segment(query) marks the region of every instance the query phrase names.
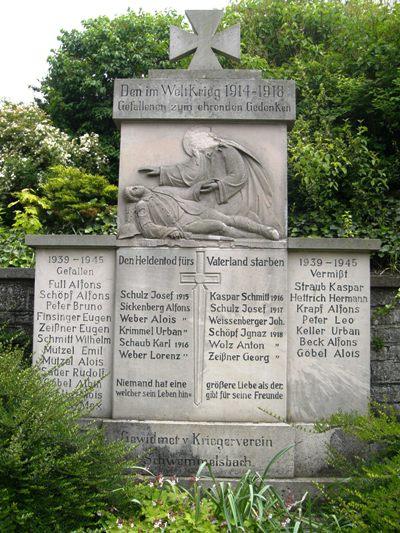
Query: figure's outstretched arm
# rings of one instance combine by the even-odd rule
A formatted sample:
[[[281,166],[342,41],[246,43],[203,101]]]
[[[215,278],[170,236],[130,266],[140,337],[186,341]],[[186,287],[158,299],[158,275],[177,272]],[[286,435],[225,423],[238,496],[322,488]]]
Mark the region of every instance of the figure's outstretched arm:
[[[161,166],[160,169],[160,185],[179,187],[190,187],[194,184],[204,179],[204,175],[205,169],[203,164],[193,157],[175,165]]]
[[[148,166],[150,167],[142,167],[137,170],[142,173],[146,173],[149,177],[152,177],[159,176],[161,171],[160,167],[154,166],[156,167],[152,167]]]

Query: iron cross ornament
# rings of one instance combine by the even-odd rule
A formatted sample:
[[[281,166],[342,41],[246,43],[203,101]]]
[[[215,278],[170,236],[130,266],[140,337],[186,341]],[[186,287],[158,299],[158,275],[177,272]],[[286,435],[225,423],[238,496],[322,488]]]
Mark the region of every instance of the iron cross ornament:
[[[185,13],[195,33],[188,32],[175,26],[170,26],[170,51],[169,56],[171,60],[177,60],[193,53],[195,53],[189,66],[189,70],[214,70],[222,68],[214,52],[218,52],[232,59],[240,59],[240,25],[238,24],[217,33],[216,31],[223,15],[223,10],[188,10]]]

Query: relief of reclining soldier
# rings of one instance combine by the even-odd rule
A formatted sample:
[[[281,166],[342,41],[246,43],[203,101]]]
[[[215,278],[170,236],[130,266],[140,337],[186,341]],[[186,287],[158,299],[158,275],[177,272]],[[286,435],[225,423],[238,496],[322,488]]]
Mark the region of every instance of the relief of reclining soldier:
[[[271,219],[272,193],[267,175],[258,159],[239,143],[219,137],[214,133],[203,128],[196,128],[186,131],[183,140],[183,147],[189,157],[186,161],[174,165],[155,167],[151,166],[138,169],[151,177],[158,177],[160,184],[152,188],[139,185],[125,188],[124,194],[127,205],[126,222],[120,227],[119,238],[127,238],[141,235],[147,238],[192,238],[197,235],[207,236],[220,235],[231,238],[263,238],[271,240],[279,240],[280,236],[278,230],[269,223]]]

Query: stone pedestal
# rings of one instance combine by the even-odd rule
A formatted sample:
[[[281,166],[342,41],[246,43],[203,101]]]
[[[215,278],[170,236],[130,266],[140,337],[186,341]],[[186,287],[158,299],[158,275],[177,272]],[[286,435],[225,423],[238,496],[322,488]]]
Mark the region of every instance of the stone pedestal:
[[[48,242],[52,244],[49,248],[37,248],[36,256],[33,360],[44,371],[49,372],[59,387],[66,392],[82,384],[95,387],[87,398],[87,406],[93,410],[93,416],[111,417],[112,393],[111,373],[113,354],[115,255],[113,248],[103,246],[107,243],[107,238],[91,238],[88,242],[89,246],[82,247],[79,237],[62,236],[49,238]],[[70,242],[72,246],[64,246]]]
[[[35,237],[27,241],[38,248],[35,302],[35,357],[45,371],[62,362],[63,366],[50,371],[64,391],[83,381],[95,385],[97,405],[94,416],[102,418],[108,438],[121,439],[136,445],[143,462],[156,473],[193,476],[204,460],[210,464],[216,477],[236,478],[250,469],[263,472],[275,455],[285,448],[287,453],[272,465],[268,475],[284,480],[323,474],[326,470],[324,445],[337,437],[337,431],[323,436],[310,434],[310,423],[337,411],[366,410],[369,392],[369,251],[379,248],[379,241],[343,239],[287,239],[287,130],[295,119],[295,83],[290,80],[263,80],[259,71],[220,69],[214,50],[236,58],[240,49],[238,26],[215,34],[223,12],[188,11],[195,35],[172,28],[171,58],[179,58],[196,51],[189,70],[150,71],[148,78],[115,80],[113,117],[121,132],[118,239],[106,238]]]
[[[257,410],[256,405],[261,401],[279,417],[285,418],[287,398],[286,381],[286,351],[287,333],[286,302],[287,252],[283,248],[246,250],[206,248],[152,248],[131,247],[120,249],[117,253],[114,371],[115,395],[113,405],[113,418],[229,422],[266,421],[266,415]]]
[[[186,422],[156,421],[109,420],[104,423],[106,433],[110,439],[121,439],[136,445],[138,454],[145,458],[145,463],[152,472],[185,477],[195,475],[201,464],[205,461],[211,466],[214,474],[219,477],[239,477],[249,470],[263,472],[273,457],[284,448],[292,446],[282,458],[274,463],[270,470],[270,476],[278,478],[294,478],[294,451],[295,429],[285,424],[218,423],[202,422],[190,423]]]
[[[35,293],[35,361],[45,370],[52,369],[56,382],[66,391],[79,383],[96,384],[95,390],[88,399],[88,405],[98,404],[93,414],[102,420],[109,438],[120,438],[138,446],[138,453],[154,472],[192,476],[203,461],[209,461],[217,477],[238,477],[249,469],[262,471],[275,454],[284,448],[293,446],[272,468],[270,475],[284,480],[328,474],[325,457],[326,444],[337,442],[352,453],[352,447],[336,432],[320,435],[310,434],[311,422],[338,411],[366,410],[369,394],[369,252],[379,246],[378,241],[350,239],[290,239],[284,242],[239,247],[223,242],[216,246],[199,246],[195,241],[156,243],[143,239],[133,247],[112,237],[32,236],[27,241],[37,249]]]
[[[327,251],[297,250],[290,254],[289,273],[288,315],[289,319],[288,335],[289,387],[291,391],[288,407],[289,420],[295,422],[311,422],[339,411],[346,411],[350,409],[361,412],[366,412],[370,391],[370,365],[369,361],[370,339],[370,317],[369,256],[363,253],[340,251],[340,253],[331,248]],[[305,238],[302,242],[307,245]]]

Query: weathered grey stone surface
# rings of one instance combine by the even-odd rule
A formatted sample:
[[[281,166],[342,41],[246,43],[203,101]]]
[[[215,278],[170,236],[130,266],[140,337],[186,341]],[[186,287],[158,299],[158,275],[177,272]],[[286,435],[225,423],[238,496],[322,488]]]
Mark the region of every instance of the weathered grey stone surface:
[[[195,33],[188,32],[175,26],[170,26],[170,51],[169,56],[171,60],[177,60],[194,53],[192,60],[189,66],[189,70],[208,69],[222,69],[220,64],[214,53],[216,51],[232,59],[240,59],[240,25],[238,24],[217,33],[216,32],[223,15],[223,10],[217,10],[189,10],[185,12]]]
[[[34,281],[34,269],[22,268],[7,268],[5,269],[0,269],[0,324],[6,324],[8,328],[15,330],[22,330],[30,336],[32,336],[33,326]]]
[[[295,468],[294,473],[295,477],[312,477],[330,474],[332,473],[327,464],[327,460],[328,446],[330,445],[332,436],[335,430],[331,430],[327,432],[319,434],[314,431],[313,424],[295,424],[295,431],[294,466]]]
[[[185,160],[179,161],[172,165],[154,165],[151,161],[143,167],[139,167],[138,171],[150,178],[148,185],[131,184],[123,189],[123,197],[127,205],[124,224],[120,225],[118,233],[119,239],[141,236],[147,238],[194,239],[208,237],[233,240],[241,238],[277,241],[283,236],[283,229],[278,230],[278,221],[272,216],[273,206],[271,179],[267,170],[249,148],[232,139],[227,139],[205,127],[194,127],[185,131],[182,140],[182,146],[186,155]],[[151,181],[156,182],[156,186],[149,187]]]
[[[373,290],[371,300],[371,306],[374,310],[372,318],[378,324],[382,323],[382,320],[384,320],[391,316],[391,311],[388,313],[382,313],[378,310],[388,305],[396,304],[393,309],[398,310],[399,302],[395,303],[395,297],[397,293],[398,289],[393,287],[392,283],[392,279],[390,279],[387,287],[380,285],[376,287],[372,286]],[[400,276],[398,279],[400,280]]]
[[[374,325],[374,337],[380,339],[384,345],[395,344],[400,344],[400,328],[394,328],[390,331],[383,325]]]
[[[372,336],[371,357],[371,366],[373,367],[376,362],[378,364],[382,361],[392,361],[393,363],[400,362],[400,344],[384,345],[379,338]],[[399,325],[399,321],[395,324],[388,325],[384,326],[389,330],[395,329]],[[374,346],[377,339],[380,345],[378,346]],[[372,332],[374,332],[374,328],[372,326]]]
[[[371,362],[371,390],[373,399],[390,403],[400,410],[400,305],[400,301],[395,299],[400,283],[400,277],[390,276],[386,288],[384,282],[385,276],[372,276],[372,324],[371,337],[372,341]]]
[[[395,359],[387,360],[382,362],[378,365],[374,364],[371,365],[372,374],[371,379],[375,384],[386,384],[389,382],[400,383],[400,358],[398,354]]]
[[[389,403],[393,405],[396,409],[400,411],[400,385],[398,381],[394,383],[380,384],[373,384],[371,388],[371,396],[375,401],[385,403]]]
[[[226,79],[230,80],[243,79],[254,79],[261,80],[261,70],[238,69],[208,70],[194,70],[196,71],[177,69],[150,69],[148,72],[148,78],[165,79],[184,79],[188,80],[211,79]]]
[[[369,256],[365,254],[326,252],[292,251],[289,255],[288,345],[288,413],[290,421],[303,422],[312,422],[340,410],[364,412],[367,408],[370,391],[370,358],[369,354],[370,324],[369,311],[370,307],[369,294]]]
[[[306,492],[310,495],[315,496],[321,496],[321,491],[318,487],[327,486],[331,484],[340,482],[341,478],[329,477],[308,478],[302,477],[304,478],[275,479],[268,478],[268,484],[282,496],[288,504],[292,502],[301,500]],[[193,485],[193,478],[181,477],[179,483],[187,488],[191,488]],[[237,479],[217,477],[215,482],[229,482],[232,486],[236,486]],[[200,484],[204,487],[210,487],[215,483],[210,477],[209,479],[202,479]]]
[[[231,423],[224,424],[212,423],[189,423],[170,421],[103,420],[106,437],[111,440],[121,439],[135,446],[133,453],[139,457],[142,465],[148,467],[154,474],[163,473],[164,475],[193,476],[203,461],[209,461],[216,477],[228,478],[239,477],[249,469],[262,473],[271,459],[280,451],[287,449],[286,454],[269,469],[268,479],[293,478],[303,479],[304,483],[310,483],[312,478],[331,480],[337,474],[328,461],[328,448],[338,451],[351,461],[355,456],[367,457],[371,450],[370,446],[346,435],[338,428],[319,434],[313,430],[313,424],[298,424],[291,426],[280,423],[271,424]],[[205,470],[202,475],[208,475]]]
[[[400,365],[400,344],[395,340],[398,336],[394,333],[400,327],[400,323],[397,318],[399,306],[399,302],[394,311],[383,317],[374,318],[373,323],[383,325],[387,332],[386,337],[387,341],[380,349],[376,349],[373,342],[371,350],[371,393],[373,399],[387,401],[400,408],[400,383],[398,377]],[[32,335],[33,321],[34,269],[23,269],[11,268],[9,269],[0,269],[0,289],[2,296],[1,300],[0,323],[7,322],[10,327],[17,329],[21,328]],[[400,285],[400,277],[384,275],[380,276],[372,275],[371,280],[371,311],[373,316],[374,310],[393,301],[397,289]],[[372,341],[377,336],[373,325],[371,332]],[[384,374],[388,378],[386,382],[382,381]],[[161,244],[165,246],[165,241]]]
[[[205,459],[217,476],[238,477],[249,469],[262,471],[275,454],[289,445],[286,455],[273,465],[269,475],[279,478],[314,475],[326,472],[325,444],[335,442],[346,449],[346,442],[336,430],[324,435],[300,434],[305,428],[267,422],[274,420],[308,423],[337,411],[366,410],[370,393],[369,321],[369,251],[379,249],[379,241],[354,239],[286,239],[286,205],[287,127],[295,118],[295,83],[290,80],[263,80],[256,74],[213,74],[220,68],[214,50],[235,58],[240,48],[237,26],[216,34],[222,11],[188,11],[195,34],[172,28],[171,57],[177,59],[195,51],[191,67],[197,74],[152,73],[151,78],[115,80],[113,118],[121,127],[121,151],[119,193],[119,238],[96,238],[32,238],[29,243],[38,248],[35,295],[35,358],[42,354],[42,368],[49,371],[61,388],[68,390],[78,383],[96,384],[89,405],[100,402],[94,415],[116,419],[104,422],[109,436],[137,444],[139,453],[147,455],[151,470],[191,476]],[[400,340],[398,327],[386,332],[387,324],[400,318],[394,309],[391,316],[373,324],[378,340],[374,345],[391,353]],[[383,393],[392,365],[376,357],[375,384]],[[270,248],[257,245],[261,241],[279,242]],[[179,246],[165,245],[164,240],[178,240]],[[118,248],[122,238],[131,241]],[[103,378],[112,366],[112,377]]]
[[[342,435],[336,432],[329,437],[330,433],[319,436],[310,436],[296,428],[295,440],[297,444],[294,450],[294,476],[303,476],[294,482],[282,479],[276,482],[276,486],[286,491],[289,486],[291,491],[297,491],[302,495],[305,490],[310,488],[311,481],[308,476],[324,476],[331,471],[326,469],[325,458],[325,445],[332,444],[349,454],[360,453],[360,448],[355,448],[356,443],[347,442]],[[0,319],[9,318],[11,327],[25,325],[28,330],[32,327],[33,301],[33,270],[29,269],[0,269],[0,286],[2,293]],[[390,333],[385,336],[385,343],[381,349],[373,349],[371,355],[371,392],[374,399],[391,403],[398,407],[400,403],[400,384],[398,379],[400,364],[400,346],[397,340],[397,336]],[[392,302],[397,288],[400,284],[398,278],[397,284],[391,276],[388,281],[389,287],[385,288],[383,280],[387,277],[382,275],[379,279],[379,287],[373,287],[377,284],[372,276],[372,310]],[[374,324],[379,325],[389,332],[396,331],[400,326],[397,313],[399,302],[388,315],[374,317]],[[374,325],[371,333],[374,339]],[[310,429],[311,424],[305,427]]]
[[[111,371],[113,320],[113,301],[115,254],[113,250],[89,248],[84,250],[59,248],[39,248],[36,253],[36,274],[34,328],[34,362],[38,363],[41,369],[48,372],[62,390],[69,391],[81,384],[95,387],[87,396],[87,405],[94,409],[93,416],[111,416],[111,377],[106,375]]]
[[[256,209],[254,205],[258,200],[262,217],[262,223],[276,228],[282,239],[286,234],[286,206],[287,134],[285,125],[257,124],[223,124],[216,126],[210,123],[203,125],[220,138],[232,141],[245,148],[255,156],[260,163],[267,182],[266,187],[270,188],[271,207],[264,206],[267,201],[265,192],[256,194],[255,177],[248,178],[247,184],[226,202],[217,206],[223,214],[231,214],[232,202],[238,203],[242,198],[245,205],[250,202],[249,207]],[[125,122],[121,130],[121,146],[119,188],[119,202],[118,209],[120,225],[125,223],[127,215],[127,203],[125,199],[125,191],[127,187],[138,185],[154,188],[160,185],[161,177],[157,174],[152,176],[138,170],[155,167],[162,167],[162,173],[168,174],[167,169],[173,169],[180,163],[191,161],[183,146],[184,137],[191,128],[199,128],[195,122],[166,124],[168,123],[133,123]],[[204,203],[215,207],[215,191],[202,195],[201,210]],[[188,193],[187,187],[181,187],[183,195]],[[250,164],[245,156],[242,164]],[[165,189],[169,188],[161,185],[160,190]],[[222,181],[227,176],[220,176]]]
[[[90,235],[86,236],[80,235],[27,235],[25,240],[26,244],[34,248],[39,247],[49,248],[52,247],[66,247],[83,248],[116,247],[116,237],[112,235]]]
[[[35,276],[35,268],[23,268],[11,267],[9,268],[0,268],[0,280],[13,280],[30,279],[34,280]]]
[[[219,79],[215,77],[200,77],[192,79],[179,77],[175,79],[167,78],[147,78],[115,79],[114,86],[113,118],[118,125],[127,120],[207,120],[230,121],[279,121],[292,123],[295,118],[295,83],[291,80],[271,80],[248,78]]]
[[[332,465],[329,459],[329,452],[338,452],[350,462],[356,457],[367,457],[371,450],[371,446],[345,433],[338,427],[322,433],[315,432],[314,428],[314,424],[295,424],[295,443],[294,455],[295,477],[306,477],[308,478],[326,476],[334,476],[339,474]]]
[[[132,418],[136,419],[225,421],[230,422],[275,420],[256,408],[263,407],[282,418],[286,417],[286,290],[286,252],[282,250],[261,250],[173,249],[123,248],[117,255],[116,326],[114,368],[113,418]]]
[[[377,328],[388,325],[392,325],[400,323],[400,307],[397,303],[393,308],[388,309],[388,310],[381,314],[376,311],[376,306],[372,318],[372,325]],[[390,300],[388,305],[392,305],[391,304]],[[393,332],[389,335],[393,336]],[[389,294],[391,292],[387,291]]]
[[[375,274],[371,274],[371,287],[377,288],[378,287],[387,288],[391,287],[399,289],[400,287],[400,277],[395,275],[379,274],[381,275]]]
[[[305,250],[313,250],[313,249],[321,251],[337,250],[350,251],[372,251],[379,250],[382,242],[378,239],[341,238],[313,238],[288,238],[288,248],[292,250],[300,249]]]
[[[285,424],[258,424],[244,423],[240,424],[230,423],[225,424],[174,422],[108,420],[103,422],[107,437],[113,440],[121,439],[137,446],[134,453],[141,457],[142,464],[146,465],[154,474],[162,473],[166,475],[190,476],[195,475],[202,462],[206,461],[212,466],[214,475],[224,477],[239,477],[250,469],[262,473],[271,459],[281,450],[294,444],[295,429]],[[294,450],[292,446],[283,457],[273,464],[269,472],[271,477],[280,478],[289,478],[294,476]]]
[[[242,238],[233,240],[222,239],[218,236],[205,236],[204,238],[192,239],[173,239],[169,238],[159,239],[147,239],[138,236],[138,237],[126,239],[117,239],[118,248],[137,247],[155,248],[161,246],[161,247],[182,249],[191,248],[204,248],[209,247],[221,249],[286,249],[286,240],[272,241],[264,239],[246,239]]]

